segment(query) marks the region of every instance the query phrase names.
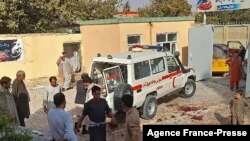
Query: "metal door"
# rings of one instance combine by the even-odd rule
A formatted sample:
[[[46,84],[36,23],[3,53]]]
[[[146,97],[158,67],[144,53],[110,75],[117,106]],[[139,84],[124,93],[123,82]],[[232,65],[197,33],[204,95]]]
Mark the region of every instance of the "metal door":
[[[188,66],[195,69],[196,79],[197,81],[210,78],[212,77],[212,64],[213,44],[213,30],[211,26],[207,25],[202,25],[204,26],[194,27],[190,29],[189,30],[189,38],[188,57]]]

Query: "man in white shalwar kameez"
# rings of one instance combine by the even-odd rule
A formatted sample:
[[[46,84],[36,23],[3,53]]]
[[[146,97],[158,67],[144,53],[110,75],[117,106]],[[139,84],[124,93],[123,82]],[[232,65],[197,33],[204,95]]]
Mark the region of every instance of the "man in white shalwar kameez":
[[[69,86],[71,85],[72,73],[73,73],[72,66],[70,63],[70,60],[64,56],[62,56],[61,59],[62,59],[60,63],[62,70],[64,80],[63,89],[63,90],[67,90],[73,87]]]
[[[50,112],[48,111],[54,108],[56,108],[56,107],[53,101],[53,96],[56,94],[61,92],[61,87],[58,83],[57,85],[57,78],[54,76],[53,76],[49,78],[50,84],[50,85],[45,87],[43,102],[44,112],[46,113]]]

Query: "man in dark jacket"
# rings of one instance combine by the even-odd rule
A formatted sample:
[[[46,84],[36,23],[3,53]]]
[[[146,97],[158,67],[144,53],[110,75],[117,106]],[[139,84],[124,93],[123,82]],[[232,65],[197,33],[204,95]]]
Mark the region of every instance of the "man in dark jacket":
[[[25,78],[25,72],[21,70],[19,70],[16,75],[16,78],[13,83],[12,88],[12,93],[15,99],[16,103],[17,111],[20,123],[21,126],[25,126],[24,118],[29,118],[30,112],[29,103],[30,99],[29,94],[23,81]]]
[[[86,73],[83,73],[81,76],[81,80],[78,80],[76,84],[76,93],[77,91],[75,99],[76,109],[76,113],[77,119],[75,120],[78,120],[82,114],[83,109],[86,98],[86,93],[87,89],[85,88],[82,80],[90,76]],[[86,125],[83,125],[82,132],[82,134],[88,133],[88,131],[86,129]],[[75,128],[77,125],[77,121],[75,124]]]
[[[116,124],[115,118],[105,99],[100,98],[101,88],[98,86],[95,85],[91,88],[92,92],[93,98],[86,103],[85,102],[83,113],[78,122],[77,129],[78,131],[81,126],[80,122],[81,123],[85,117],[86,116],[90,117],[89,118],[89,127],[90,141],[106,141],[106,124],[105,120],[107,114],[110,119],[111,117],[111,122],[112,124]]]

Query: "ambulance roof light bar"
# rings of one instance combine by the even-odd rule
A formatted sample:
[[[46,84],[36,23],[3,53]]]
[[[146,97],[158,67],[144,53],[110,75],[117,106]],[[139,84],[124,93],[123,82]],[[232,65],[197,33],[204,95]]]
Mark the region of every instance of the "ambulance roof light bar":
[[[163,47],[161,46],[145,46],[144,48],[150,49],[154,49],[158,51],[162,51],[163,49]]]
[[[142,51],[142,49],[151,49],[159,51],[163,51],[163,47],[161,46],[155,46],[143,45],[145,46],[141,45],[135,45],[131,47],[130,47],[132,51]]]

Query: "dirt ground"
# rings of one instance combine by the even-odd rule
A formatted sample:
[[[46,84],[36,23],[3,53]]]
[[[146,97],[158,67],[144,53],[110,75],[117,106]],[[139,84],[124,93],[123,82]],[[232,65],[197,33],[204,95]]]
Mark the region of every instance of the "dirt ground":
[[[211,125],[230,124],[230,114],[229,103],[232,98],[234,93],[229,88],[229,82],[228,78],[220,77],[217,76],[207,80],[196,82],[196,92],[194,96],[190,98],[185,99],[177,96],[165,97],[158,100],[158,110],[156,115],[153,119],[149,120],[141,119],[141,125],[152,124],[169,124],[173,125],[182,124],[194,124]],[[26,120],[26,125],[30,128],[34,128],[44,132],[48,132],[49,130],[47,120],[47,115],[43,111],[42,106],[42,102],[44,86],[49,84],[48,78],[40,78],[38,79],[30,80],[26,80],[26,84],[30,93],[31,99],[30,106],[31,110],[31,114],[30,118]],[[124,116],[120,115],[116,118],[119,122],[119,126],[115,129],[111,129],[107,126],[107,141],[124,141]],[[71,112],[73,116],[75,107],[74,103],[76,91],[74,86],[74,89],[69,90],[63,93],[66,95],[67,102],[67,106],[65,110]],[[88,135],[84,135],[79,134],[78,139],[82,141],[89,141]],[[247,113],[245,120],[245,124],[250,124],[250,111],[248,108]],[[241,82],[241,89],[244,89],[244,82]],[[76,80],[78,80],[79,76],[76,76]]]
[[[196,82],[197,87],[195,95],[191,98],[185,99],[178,97],[168,97],[160,99],[159,102],[157,114],[154,119],[150,121],[142,120],[142,124],[200,124],[211,125],[230,124],[230,115],[229,102],[233,97],[234,93],[229,88],[229,82],[228,78],[214,77],[215,78],[203,81]],[[249,108],[245,120],[245,124],[250,124],[250,114]],[[240,84],[243,86],[245,83]],[[243,89],[243,87],[240,88]]]

